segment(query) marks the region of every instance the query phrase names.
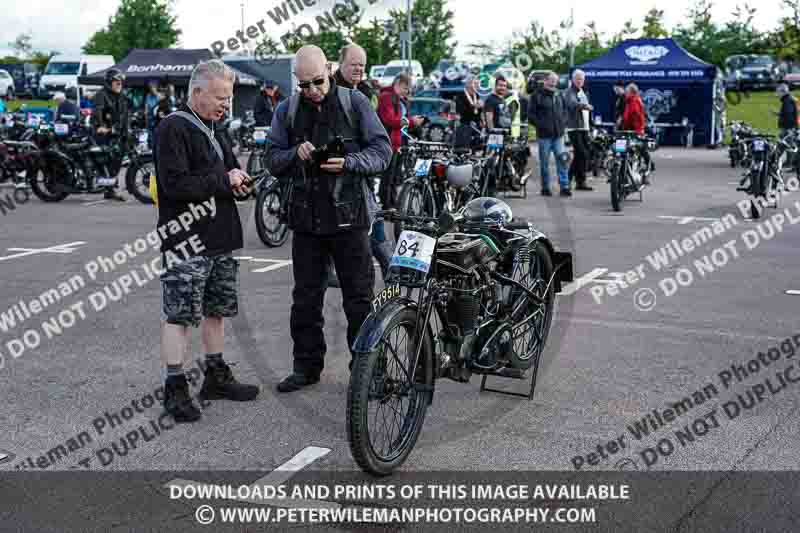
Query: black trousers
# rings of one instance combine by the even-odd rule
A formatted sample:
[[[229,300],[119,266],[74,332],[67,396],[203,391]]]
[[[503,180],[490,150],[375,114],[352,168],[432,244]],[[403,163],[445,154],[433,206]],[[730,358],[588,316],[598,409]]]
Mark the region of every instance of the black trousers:
[[[328,286],[328,266],[332,257],[338,276],[342,291],[344,311],[348,322],[347,334],[348,346],[352,346],[362,324],[370,311],[374,284],[374,268],[367,229],[346,231],[331,235],[322,236],[306,233],[294,233],[292,250],[293,268],[295,282],[290,320],[290,326],[293,343],[294,371],[309,374],[318,374],[323,370],[326,345],[323,332],[324,320],[323,314],[324,296]]]
[[[569,171],[569,175],[570,179],[574,178],[578,186],[584,185],[586,181],[586,171],[590,155],[588,132],[580,130],[573,130],[568,133],[572,145],[574,149],[574,156]]]

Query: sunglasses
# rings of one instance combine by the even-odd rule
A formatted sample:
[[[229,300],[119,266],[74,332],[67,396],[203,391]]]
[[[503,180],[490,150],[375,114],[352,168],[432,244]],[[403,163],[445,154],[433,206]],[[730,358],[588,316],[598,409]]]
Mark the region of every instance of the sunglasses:
[[[317,87],[322,86],[325,82],[327,78],[323,77],[311,81],[307,81],[299,82],[298,86],[301,90],[305,90],[309,89],[312,84]]]

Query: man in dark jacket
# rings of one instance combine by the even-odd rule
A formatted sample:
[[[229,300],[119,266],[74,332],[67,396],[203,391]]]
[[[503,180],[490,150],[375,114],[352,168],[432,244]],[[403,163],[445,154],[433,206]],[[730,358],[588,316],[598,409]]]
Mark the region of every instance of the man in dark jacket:
[[[789,130],[793,130],[798,128],[797,122],[798,114],[797,104],[788,87],[786,84],[780,84],[776,91],[781,100],[781,108],[778,114],[778,125],[781,136],[785,135]]]
[[[557,91],[558,75],[552,71],[545,79],[543,87],[533,93],[530,99],[528,116],[531,123],[536,127],[542,185],[541,194],[545,196],[551,196],[549,168],[550,153],[552,152],[556,161],[561,196],[571,196],[570,186],[566,164],[569,158],[563,142],[566,118],[566,108],[562,95]]]
[[[76,104],[66,98],[65,94],[61,92],[57,92],[54,96],[54,101],[56,102],[57,106],[56,112],[54,118],[54,122],[64,122],[66,119],[61,118],[65,116],[72,117],[72,122],[76,123],[81,119],[80,110]]]
[[[339,55],[339,68],[334,75],[337,86],[359,91],[369,100],[372,107],[377,108],[378,99],[369,83],[364,80],[364,76],[367,59],[365,50],[360,46],[354,43],[350,43],[342,48]],[[386,234],[383,220],[374,220],[370,241],[372,253],[380,266],[383,279],[386,277],[393,249],[392,242],[386,240]],[[374,183],[370,183],[370,201],[375,212],[378,208],[375,192],[376,189],[380,190],[380,179],[376,178]],[[329,277],[329,285],[335,287],[340,285],[332,265]]]
[[[334,76],[337,85],[351,89],[355,89],[362,93],[370,102],[373,108],[377,109],[378,99],[371,85],[364,78],[365,70],[367,59],[365,50],[360,46],[354,43],[345,46],[340,50],[339,61],[340,65]]]
[[[295,283],[290,321],[294,360],[292,373],[277,386],[280,392],[295,391],[318,382],[323,369],[326,345],[323,333],[323,301],[327,283],[327,265],[333,256],[342,291],[344,310],[348,321],[347,338],[351,347],[362,323],[370,311],[374,280],[374,271],[369,243],[368,178],[385,171],[391,157],[391,148],[387,134],[366,97],[359,92],[336,86],[323,51],[314,45],[302,46],[296,55],[296,77],[301,91],[278,106],[271,125],[268,167],[272,175],[292,177],[294,188],[289,207],[289,226],[294,231],[292,251],[293,269]],[[343,154],[321,160],[317,149],[329,146],[336,137],[346,139]]]
[[[111,143],[112,135],[124,138],[127,134],[129,118],[129,112],[127,98],[122,92],[124,75],[119,69],[111,68],[105,73],[105,87],[94,95],[94,109],[92,113],[91,120],[95,133],[95,141],[101,145],[107,145]],[[126,198],[115,190],[118,185],[117,176],[121,167],[121,161],[112,161],[109,169],[111,176],[98,178],[98,180],[108,180],[103,182],[107,187],[104,198],[126,202]]]
[[[179,422],[191,422],[200,418],[200,411],[192,402],[183,368],[184,355],[189,345],[191,327],[201,326],[206,365],[200,397],[206,399],[254,400],[259,391],[257,386],[238,384],[222,355],[224,344],[224,318],[236,316],[238,309],[238,262],[231,253],[243,247],[242,227],[233,192],[245,192],[250,178],[241,170],[222,132],[216,130],[216,122],[224,118],[233,92],[234,72],[218,59],[199,64],[191,75],[188,103],[161,122],[155,132],[155,153],[158,199],[158,227],[166,228],[161,237],[162,267],[165,271],[161,276],[164,321],[161,340],[162,354],[167,370],[163,407]]]
[[[274,110],[272,94],[274,90],[274,83],[270,80],[265,80],[262,84],[261,91],[254,104],[254,110],[255,127],[267,127],[271,125]]]
[[[589,92],[584,88],[585,74],[582,70],[574,70],[572,78],[572,84],[565,92],[565,99],[567,110],[567,131],[574,151],[574,155],[569,172],[570,178],[574,178],[576,182],[576,190],[583,191],[590,191],[594,189],[586,184],[586,172],[590,152],[589,141],[589,132],[593,107],[590,103]]]
[[[613,89],[615,97],[614,106],[614,122],[617,128],[621,128],[623,117],[625,110],[625,105],[626,99],[624,82],[620,80],[616,82]]]

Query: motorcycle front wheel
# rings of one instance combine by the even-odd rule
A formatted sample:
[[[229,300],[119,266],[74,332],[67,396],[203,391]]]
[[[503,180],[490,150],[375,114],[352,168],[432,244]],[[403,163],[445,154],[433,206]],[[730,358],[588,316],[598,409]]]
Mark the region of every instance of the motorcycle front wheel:
[[[425,188],[416,183],[406,183],[401,190],[398,201],[401,213],[413,216],[434,216],[433,199],[427,194],[425,194]],[[395,222],[394,226],[395,240],[398,240],[403,229],[403,223]]]
[[[404,307],[394,314],[382,331],[377,347],[370,352],[357,354],[352,369],[347,398],[347,433],[352,456],[361,469],[376,476],[387,476],[405,462],[415,445],[421,431],[432,392],[424,385],[430,381],[433,365],[433,349],[429,338],[425,334],[414,383],[409,380],[417,346],[417,312],[411,307]]]
[[[620,174],[624,171],[620,168],[617,168],[612,174],[610,180],[610,191],[612,207],[615,212],[621,211],[622,207],[622,193],[621,189],[622,187],[621,180],[622,176]]]

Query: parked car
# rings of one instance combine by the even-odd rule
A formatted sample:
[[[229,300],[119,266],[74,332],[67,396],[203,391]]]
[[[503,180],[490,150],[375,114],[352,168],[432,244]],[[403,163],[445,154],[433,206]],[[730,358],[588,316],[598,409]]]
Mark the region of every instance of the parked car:
[[[542,86],[545,78],[546,78],[550,71],[546,70],[532,70],[528,76],[527,83],[527,93],[532,94],[536,90]]]
[[[408,61],[400,60],[391,60],[386,66],[381,76],[376,78],[381,88],[390,86],[397,75],[404,71],[409,71],[409,65]],[[424,73],[420,62],[413,60],[410,63],[410,73],[412,80],[412,89],[421,88],[424,83]]]
[[[10,99],[14,98],[15,90],[15,85],[13,77],[5,70],[0,70],[0,95],[6,97]]]
[[[743,88],[774,88],[780,83],[783,78],[783,74],[777,62],[773,57],[766,55],[741,55],[737,56],[732,56],[726,59],[726,65],[728,72],[726,79],[726,85],[735,84]]]
[[[369,78],[374,79],[378,78],[378,77],[382,76],[383,73],[386,67],[386,65],[373,65],[370,69],[369,74]]]
[[[59,55],[51,58],[39,82],[39,98],[48,99],[56,92],[64,92],[68,98],[75,98],[77,91],[77,81],[79,76],[83,76],[104,70],[114,65],[115,61],[112,55]]]
[[[421,127],[419,134],[422,139],[437,142],[449,142],[455,127],[458,116],[455,112],[455,103],[451,100],[444,98],[425,98],[415,97],[410,99],[409,106],[409,116],[422,116],[427,119]]]
[[[784,77],[783,81],[791,87],[793,88],[799,86],[800,86],[800,65],[791,65],[788,69]]]

